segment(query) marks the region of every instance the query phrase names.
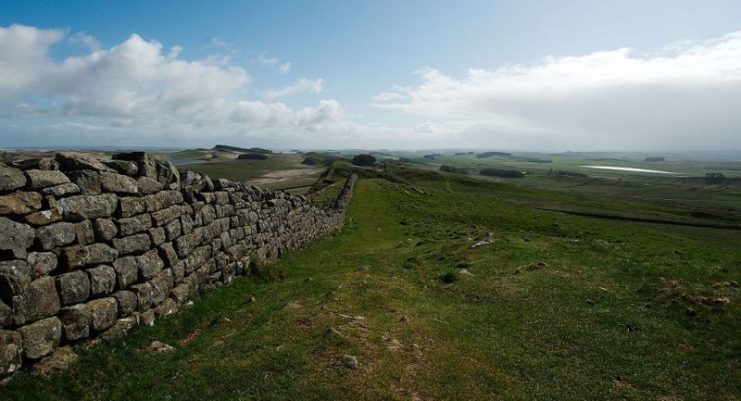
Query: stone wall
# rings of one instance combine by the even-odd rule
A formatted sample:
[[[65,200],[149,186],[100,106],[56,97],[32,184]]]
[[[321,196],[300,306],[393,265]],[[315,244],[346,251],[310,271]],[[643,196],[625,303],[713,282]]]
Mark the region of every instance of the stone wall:
[[[355,175],[349,179],[332,209],[321,209],[308,202],[303,196],[265,190],[222,179],[214,180],[190,171],[179,173],[171,163],[158,161],[141,152],[118,154],[110,160],[97,160],[73,153],[58,153],[55,158],[31,159],[0,166],[0,380],[24,365],[51,358],[56,348],[99,336],[105,339],[119,337],[138,324],[152,324],[157,317],[170,314],[201,290],[229,283],[234,276],[245,273],[254,261],[270,261],[338,229],[344,224],[345,210],[351,198]]]

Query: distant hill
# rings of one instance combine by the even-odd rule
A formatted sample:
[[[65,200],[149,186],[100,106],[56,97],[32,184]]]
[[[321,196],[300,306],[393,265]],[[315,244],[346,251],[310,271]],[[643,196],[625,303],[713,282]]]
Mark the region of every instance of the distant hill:
[[[222,151],[237,152],[246,153],[250,152],[255,153],[269,154],[273,153],[272,151],[267,149],[255,147],[251,148],[244,148],[228,145],[216,144],[212,149],[216,151]]]

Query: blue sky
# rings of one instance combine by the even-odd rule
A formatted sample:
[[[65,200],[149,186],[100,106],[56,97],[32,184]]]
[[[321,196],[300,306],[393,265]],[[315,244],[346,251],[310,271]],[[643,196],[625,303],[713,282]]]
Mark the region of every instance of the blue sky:
[[[476,147],[531,150],[639,150],[654,149],[741,148],[739,121],[729,104],[741,99],[741,66],[735,64],[741,44],[741,1],[429,1],[203,1],[114,2],[0,1],[0,71],[0,146],[104,144],[171,146],[203,146],[225,141],[236,144],[281,147]]]

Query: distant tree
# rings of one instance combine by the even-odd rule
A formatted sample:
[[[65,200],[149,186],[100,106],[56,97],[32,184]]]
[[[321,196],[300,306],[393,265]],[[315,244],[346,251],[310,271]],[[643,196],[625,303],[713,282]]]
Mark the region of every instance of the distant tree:
[[[457,174],[467,174],[467,170],[463,168],[458,168],[451,166],[447,165],[443,165],[441,166],[440,167],[440,171],[445,172]]]
[[[508,178],[520,178],[525,176],[521,171],[517,170],[496,169],[492,168],[481,169],[480,173],[481,175]]]
[[[361,154],[354,156],[352,160],[352,164],[359,166],[367,166],[372,165],[376,162],[376,158],[369,154]]]
[[[306,165],[314,165],[317,163],[315,159],[308,157],[306,157],[302,162],[301,164]]]
[[[725,180],[725,176],[721,173],[717,172],[710,172],[712,173],[707,173],[705,177],[705,182],[709,184],[717,184],[721,183]]]
[[[503,156],[507,157],[512,155],[509,153],[505,152],[489,151],[491,152],[486,152],[480,153],[475,156],[478,158],[485,158],[495,156]]]
[[[661,162],[665,161],[665,158],[663,157],[646,157],[644,160],[647,162]]]

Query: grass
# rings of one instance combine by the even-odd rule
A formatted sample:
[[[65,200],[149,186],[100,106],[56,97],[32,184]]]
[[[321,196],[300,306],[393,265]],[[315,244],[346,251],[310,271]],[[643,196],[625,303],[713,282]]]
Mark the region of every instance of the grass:
[[[680,227],[594,219],[533,209],[528,203],[550,204],[567,201],[568,193],[469,180],[407,176],[425,195],[380,179],[359,180],[343,232],[287,257],[271,267],[285,274],[279,282],[240,278],[228,287],[199,296],[194,305],[126,337],[85,351],[74,369],[44,380],[22,373],[0,392],[0,400],[199,400],[203,399],[316,400],[339,399],[376,400],[471,400],[588,399],[729,400],[741,398],[739,292],[732,282],[741,280],[741,240],[737,231]],[[593,208],[625,207],[620,201],[578,195]],[[152,354],[143,350],[155,339],[177,347],[173,354]],[[359,369],[347,369],[340,360],[346,354],[358,357]],[[495,242],[473,249],[470,245],[492,233]],[[547,267],[527,269],[541,260]]]

